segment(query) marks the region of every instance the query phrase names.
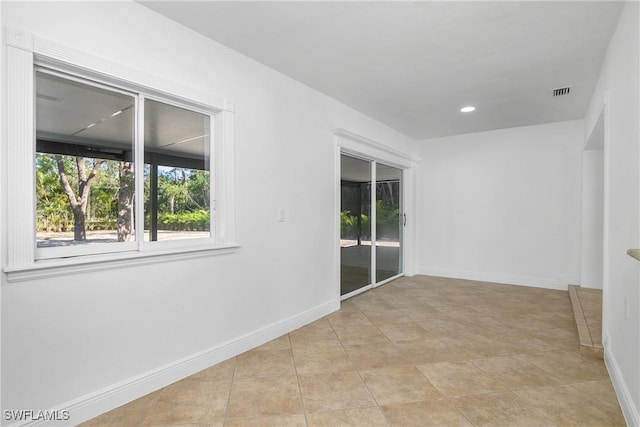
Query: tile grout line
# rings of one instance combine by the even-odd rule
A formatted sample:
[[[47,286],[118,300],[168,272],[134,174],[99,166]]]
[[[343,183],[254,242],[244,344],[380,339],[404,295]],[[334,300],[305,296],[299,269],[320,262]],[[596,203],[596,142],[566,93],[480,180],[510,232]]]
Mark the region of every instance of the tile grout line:
[[[419,375],[427,381],[442,397],[441,399],[426,400],[406,403],[404,404],[423,402],[430,402],[442,400],[448,400],[452,402],[458,413],[472,425],[472,426],[477,427],[466,415],[462,412],[457,404],[458,399],[448,396],[434,384],[429,379],[418,367],[418,364],[411,360],[411,364],[408,366],[413,366],[418,371]],[[380,410],[390,426],[392,425],[391,421],[382,409],[381,406],[375,396],[370,390],[359,369],[357,369],[358,372],[365,385],[376,402]],[[443,314],[447,317],[458,323],[462,323],[456,319],[443,313],[437,308],[431,306],[427,303],[430,308],[434,309]],[[445,345],[447,344],[438,338],[429,334],[431,338],[437,340]],[[447,363],[445,362],[434,362],[437,363]],[[400,311],[399,310],[394,308],[394,310]],[[367,318],[366,314],[362,313]],[[425,330],[428,334],[430,332]],[[395,344],[392,341],[391,344]],[[390,342],[391,340],[387,337]],[[414,321],[414,323],[418,323]]]
[[[355,370],[370,396],[376,404],[378,411],[382,414],[386,421],[388,426],[392,426],[391,425],[390,421],[385,413],[382,409],[381,406],[369,387],[362,375],[359,369],[349,353],[347,351],[344,344],[338,335],[332,323],[328,322],[334,333],[338,338],[343,349],[343,350],[353,365]],[[357,308],[359,313],[363,315],[369,321],[382,333],[378,327],[372,322],[360,308]],[[375,289],[373,289],[367,292],[371,292]],[[382,334],[387,338],[386,335]]]
[[[157,396],[153,401],[146,413],[141,422],[140,427],[144,426],[147,419],[152,412],[156,405],[160,397],[160,394],[164,391],[165,387],[162,387],[159,391]]]
[[[304,399],[300,382],[300,376],[298,372],[296,359],[295,354],[291,340],[291,333],[287,333],[287,337],[292,358],[294,364],[294,368],[295,372],[297,385],[300,398],[300,402],[302,406],[305,423],[306,426],[309,426],[309,423],[307,414],[307,410]]]
[[[548,420],[556,426],[560,425],[557,423],[549,416],[539,408],[535,405],[528,399],[527,400],[526,396],[522,396],[514,390],[514,394],[527,403],[538,413]]]
[[[231,399],[231,394],[235,381],[236,371],[238,360],[238,356],[234,356],[233,369],[233,371],[229,388],[226,406],[225,405],[225,410],[223,420],[223,425],[226,425],[229,408]]]

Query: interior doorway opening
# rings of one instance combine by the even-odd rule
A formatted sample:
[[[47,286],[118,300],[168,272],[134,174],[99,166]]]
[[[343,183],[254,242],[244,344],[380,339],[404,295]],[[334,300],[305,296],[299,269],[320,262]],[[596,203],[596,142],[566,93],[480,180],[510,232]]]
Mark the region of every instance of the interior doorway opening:
[[[604,148],[605,130],[604,109],[585,145],[583,154],[582,230],[581,281],[582,287],[602,289],[604,278],[604,212],[605,192],[604,183],[605,179],[604,164]]]

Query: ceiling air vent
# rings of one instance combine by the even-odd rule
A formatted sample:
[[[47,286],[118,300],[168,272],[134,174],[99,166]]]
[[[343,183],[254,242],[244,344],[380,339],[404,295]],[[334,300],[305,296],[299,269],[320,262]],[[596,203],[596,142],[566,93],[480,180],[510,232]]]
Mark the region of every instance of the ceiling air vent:
[[[570,93],[571,87],[570,85],[569,87],[567,87],[557,88],[552,90],[553,94],[553,97],[555,97],[567,95]]]

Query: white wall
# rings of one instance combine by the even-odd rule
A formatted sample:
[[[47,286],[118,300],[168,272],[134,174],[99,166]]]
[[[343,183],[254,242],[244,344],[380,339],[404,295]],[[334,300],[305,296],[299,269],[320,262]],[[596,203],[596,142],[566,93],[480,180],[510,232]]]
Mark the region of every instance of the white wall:
[[[629,425],[640,425],[638,411],[640,407],[640,291],[640,263],[625,254],[628,248],[640,248],[640,179],[639,80],[640,70],[639,63],[640,45],[639,16],[640,10],[638,2],[630,1],[625,4],[616,31],[611,39],[598,83],[585,118],[585,129],[589,134],[596,124],[604,106],[605,128],[604,146],[605,204],[603,311],[603,335],[606,361]]]
[[[236,103],[236,182],[237,238],[242,247],[236,254],[10,284],[2,273],[2,409],[45,409],[73,403],[72,422],[80,421],[156,387],[228,352],[209,352],[227,343],[250,343],[269,338],[300,321],[337,308],[339,299],[333,223],[335,216],[335,139],[330,130],[339,127],[410,152],[412,140],[282,75],[131,2],[108,2],[22,3],[2,2],[2,24],[22,29],[55,42],[228,98]],[[0,153],[0,171],[6,171],[6,148],[3,142]],[[287,213],[287,222],[278,223],[278,212],[282,207]],[[1,224],[0,239],[4,244],[7,224]],[[110,393],[115,384],[126,385],[120,393]],[[8,205],[3,195],[1,218]],[[210,355],[189,363],[191,356]],[[186,362],[174,370],[168,369],[179,361]],[[135,378],[143,380],[138,385],[129,383]],[[145,374],[165,372],[157,378]],[[94,396],[95,403],[82,400]]]
[[[418,232],[417,267],[419,273],[562,289],[566,289],[567,283],[577,281],[580,273],[580,215],[581,151],[583,140],[583,121],[571,121],[544,125],[515,128],[427,140],[418,143],[418,154],[422,159],[418,169]]]
[[[582,228],[581,251],[581,277],[579,285],[585,287],[602,289],[603,285],[604,209],[604,151],[600,149],[584,150],[582,157],[583,166],[582,193]]]

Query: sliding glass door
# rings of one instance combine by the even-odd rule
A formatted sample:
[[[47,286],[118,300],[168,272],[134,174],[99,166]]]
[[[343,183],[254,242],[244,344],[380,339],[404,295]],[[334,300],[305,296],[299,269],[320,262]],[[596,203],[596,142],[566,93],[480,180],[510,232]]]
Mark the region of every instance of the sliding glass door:
[[[376,262],[376,282],[381,282],[396,276],[402,273],[402,231],[403,225],[402,220],[404,216],[401,210],[401,191],[402,171],[396,168],[376,163],[376,242],[375,246]]]
[[[402,170],[373,161],[341,154],[341,187],[340,230],[341,296],[349,296],[402,275],[402,267]]]
[[[348,294],[372,284],[371,263],[372,258],[371,241],[371,162],[348,156],[341,155],[341,200],[340,223],[341,295]]]

